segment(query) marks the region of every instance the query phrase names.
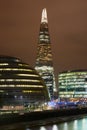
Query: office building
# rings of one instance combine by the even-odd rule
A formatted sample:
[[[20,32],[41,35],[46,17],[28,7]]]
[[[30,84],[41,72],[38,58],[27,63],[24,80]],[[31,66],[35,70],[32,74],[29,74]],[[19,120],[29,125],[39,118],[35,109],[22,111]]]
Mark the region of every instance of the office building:
[[[43,103],[44,103],[49,100],[47,88],[43,81],[39,75],[36,71],[36,70],[32,68],[27,64],[23,62],[19,59],[14,57],[4,56],[0,56],[0,110],[8,110],[15,109],[15,110],[25,109],[25,106],[29,106],[33,104],[33,105],[35,104],[39,105]]]
[[[36,63],[35,68],[39,73],[43,79],[45,83],[48,88],[50,98],[52,99],[54,96],[54,92],[56,91],[55,78],[54,73],[53,62],[52,55],[51,44],[49,32],[48,25],[47,13],[46,9],[43,9],[42,14],[40,27],[39,38],[38,42],[37,51]]]
[[[79,98],[77,99],[83,98],[87,98],[87,70],[74,70],[70,71],[60,72],[58,77],[59,85],[59,97],[62,98]]]

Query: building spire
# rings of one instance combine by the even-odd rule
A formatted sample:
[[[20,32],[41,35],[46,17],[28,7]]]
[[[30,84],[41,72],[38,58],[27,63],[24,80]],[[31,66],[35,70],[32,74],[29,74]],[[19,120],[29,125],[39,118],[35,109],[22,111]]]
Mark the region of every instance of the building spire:
[[[54,72],[53,64],[52,55],[51,45],[49,32],[48,27],[48,25],[47,12],[45,7],[42,11],[41,21],[40,26],[39,38],[37,51],[37,55],[35,68],[41,76],[43,79],[43,80],[45,83],[48,89],[49,94],[52,99],[54,95],[54,92],[56,89],[55,79]]]
[[[47,16],[47,12],[45,7],[42,11],[41,23],[48,23]]]

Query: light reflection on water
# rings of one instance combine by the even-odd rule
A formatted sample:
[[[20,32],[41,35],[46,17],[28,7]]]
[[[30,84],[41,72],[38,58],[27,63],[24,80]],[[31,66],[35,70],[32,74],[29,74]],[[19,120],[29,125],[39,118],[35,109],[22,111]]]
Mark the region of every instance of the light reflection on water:
[[[46,126],[37,127],[36,129],[34,128],[29,129],[32,130],[87,130],[87,117],[80,119],[68,122],[60,123],[62,124],[57,124]],[[26,128],[25,130],[27,130]]]
[[[41,128],[40,126],[40,130],[46,130],[46,128],[42,126]]]
[[[30,127],[26,126],[22,127],[23,126],[18,126],[18,129],[16,126],[17,129],[14,128],[12,129],[11,128],[10,126],[9,129],[4,129],[2,130],[87,130],[87,117],[83,117],[85,118],[74,120],[75,121],[66,122],[58,124],[48,125],[44,126]]]
[[[53,129],[51,130],[58,130],[58,126],[57,125],[53,125]]]
[[[30,130],[32,129],[26,128],[26,130]]]

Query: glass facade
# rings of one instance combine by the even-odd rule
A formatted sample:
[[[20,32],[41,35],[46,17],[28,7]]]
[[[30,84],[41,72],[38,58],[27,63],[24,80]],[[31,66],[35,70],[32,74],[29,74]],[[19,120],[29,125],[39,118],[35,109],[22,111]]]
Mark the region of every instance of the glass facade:
[[[20,59],[12,57],[6,56],[0,56],[0,110],[4,110],[13,109],[13,108],[18,110],[19,109],[24,109],[24,106],[29,106],[30,104],[39,103],[41,102],[44,103],[49,99],[48,95],[48,91],[46,86],[43,81],[39,75],[36,71],[36,70],[28,66],[30,65],[27,64],[22,62]]]
[[[74,70],[72,71],[68,71],[59,73],[58,79],[59,83],[59,97],[66,98],[87,98],[87,70]]]
[[[53,98],[53,94],[55,90],[56,91],[55,79],[54,72],[53,64],[52,55],[51,46],[49,33],[48,26],[47,14],[46,9],[43,9],[42,14],[41,22],[40,27],[39,39],[38,43],[37,52],[36,63],[35,68],[39,73],[43,79],[45,83],[48,88],[50,98]]]

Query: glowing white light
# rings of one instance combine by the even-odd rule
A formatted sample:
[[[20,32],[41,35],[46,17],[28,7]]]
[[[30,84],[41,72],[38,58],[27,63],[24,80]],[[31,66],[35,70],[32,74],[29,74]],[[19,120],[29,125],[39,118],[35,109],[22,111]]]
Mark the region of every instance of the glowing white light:
[[[74,122],[74,129],[77,129],[77,125],[78,121],[76,119]]]
[[[53,129],[51,130],[58,130],[58,129],[57,125],[53,125]]]
[[[36,70],[42,70],[49,71],[47,70],[52,71],[53,71],[53,67],[49,66],[44,66],[40,67],[35,67]]]
[[[41,128],[40,126],[40,130],[46,130],[46,128],[42,126]]]
[[[66,121],[64,124],[64,130],[68,130],[68,126]]]
[[[43,22],[48,23],[47,16],[47,12],[45,7],[42,12],[42,14],[41,23],[45,23]]]
[[[86,130],[87,128],[87,124],[86,126],[87,122],[87,117],[83,119],[82,120],[82,130]]]

